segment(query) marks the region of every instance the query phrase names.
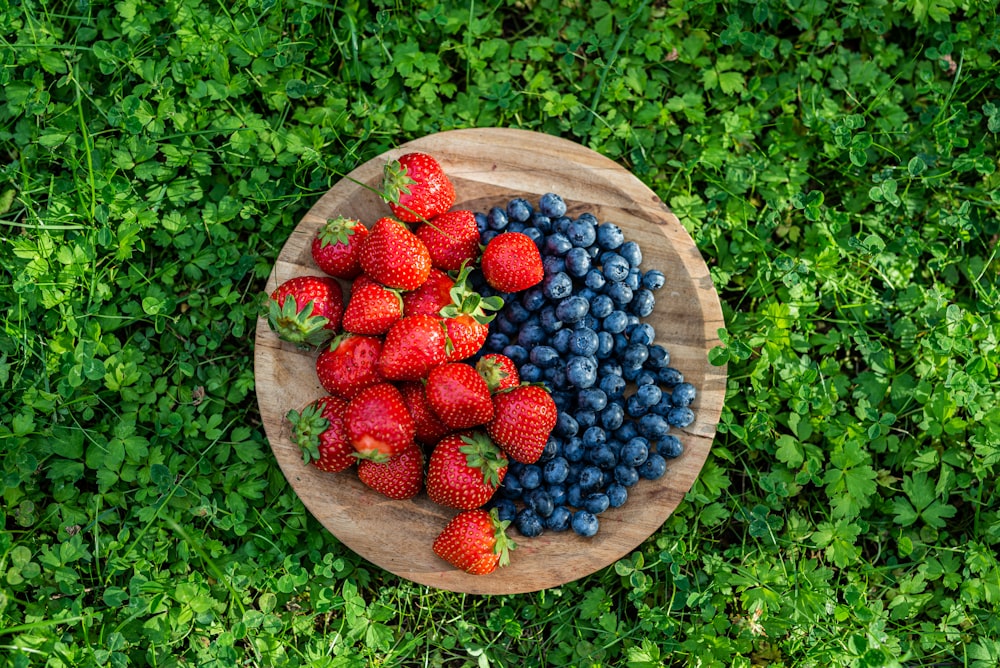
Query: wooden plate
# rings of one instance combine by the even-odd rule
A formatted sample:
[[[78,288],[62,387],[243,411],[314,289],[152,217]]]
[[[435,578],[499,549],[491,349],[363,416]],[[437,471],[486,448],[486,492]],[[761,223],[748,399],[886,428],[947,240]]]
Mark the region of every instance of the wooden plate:
[[[256,323],[255,370],[257,396],[265,430],[278,464],[307,509],[338,539],[367,560],[405,579],[442,589],[477,594],[502,594],[534,591],[567,583],[606,567],[636,548],[662,525],[690,489],[707,458],[724,401],[727,370],[709,365],[706,353],[719,343],[716,331],[724,325],[719,299],[703,259],[686,230],[651,190],[615,162],[571,141],[533,132],[508,129],[472,129],[443,132],[412,141],[363,164],[329,190],[302,219],[281,250],[267,284],[267,292],[292,276],[321,274],[311,259],[310,244],[315,232],[328,218],[343,215],[371,224],[390,210],[369,187],[378,188],[384,162],[415,149],[435,156],[454,183],[458,199],[455,207],[485,212],[521,195],[536,205],[540,195],[552,191],[564,197],[571,215],[591,211],[601,220],[616,222],[643,249],[643,269],[659,268],[667,277],[666,285],[657,293],[655,312],[646,320],[654,325],[657,340],[669,350],[672,362],[698,390],[695,422],[679,434],[686,451],[671,462],[667,473],[657,481],[639,481],[625,506],[602,513],[599,534],[586,540],[570,531],[526,539],[511,531],[519,546],[512,554],[511,565],[487,576],[471,576],[455,569],[432,553],[432,541],[456,512],[432,503],[424,494],[405,502],[387,500],[360,483],[353,469],[341,474],[323,473],[304,463],[297,447],[290,440],[286,414],[325,394],[315,375],[315,355],[278,340],[263,318]]]

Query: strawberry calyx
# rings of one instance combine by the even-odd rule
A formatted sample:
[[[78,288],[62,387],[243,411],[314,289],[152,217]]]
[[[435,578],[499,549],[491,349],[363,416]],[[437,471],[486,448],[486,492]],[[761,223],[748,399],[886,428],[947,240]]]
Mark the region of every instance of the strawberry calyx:
[[[498,487],[501,481],[501,471],[507,467],[509,463],[508,459],[504,456],[502,450],[484,433],[478,431],[461,435],[460,440],[467,445],[459,446],[459,451],[465,455],[468,467],[472,469],[478,469],[482,472],[484,483],[492,487]]]
[[[329,219],[320,230],[317,235],[322,246],[337,245],[348,245],[360,222],[354,219],[350,219],[343,216],[338,216],[337,218]]]
[[[276,332],[281,339],[302,347],[317,347],[325,343],[334,333],[325,327],[330,321],[326,316],[314,315],[315,303],[312,299],[299,310],[294,295],[288,294],[280,305],[277,300],[270,300],[268,307],[268,323],[272,330]]]
[[[390,160],[384,165],[381,195],[384,201],[398,204],[401,196],[411,194],[410,186],[414,185],[418,182],[409,176],[406,166],[402,165],[399,160]]]
[[[516,542],[507,535],[506,531],[510,524],[510,520],[499,520],[498,509],[494,508],[489,511],[490,518],[494,528],[494,537],[495,541],[493,549],[494,553],[499,556],[498,566],[503,567],[509,565],[509,552],[517,548]]]
[[[485,356],[476,361],[475,369],[486,382],[490,390],[491,394],[503,390],[505,385],[504,381],[510,377],[510,373],[499,363],[495,360]]]
[[[314,403],[307,406],[300,412],[293,409],[286,414],[286,418],[292,425],[292,439],[301,450],[303,454],[304,463],[308,464],[321,458],[319,450],[320,437],[330,426],[330,421],[323,416],[321,407]]]
[[[464,262],[450,293],[452,303],[444,307],[440,313],[443,317],[450,318],[463,314],[470,315],[480,324],[489,324],[496,316],[496,312],[503,308],[504,300],[498,296],[484,297],[472,288],[467,280],[473,268]]]

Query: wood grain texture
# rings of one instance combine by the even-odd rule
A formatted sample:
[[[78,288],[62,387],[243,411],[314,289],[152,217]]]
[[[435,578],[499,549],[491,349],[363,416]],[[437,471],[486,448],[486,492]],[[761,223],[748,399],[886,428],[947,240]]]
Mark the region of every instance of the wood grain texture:
[[[479,594],[521,593],[552,587],[586,576],[630,553],[662,525],[693,485],[709,453],[723,405],[727,369],[709,365],[707,351],[719,344],[717,332],[724,324],[720,303],[705,263],[690,236],[653,191],[613,161],[571,141],[532,132],[508,129],[470,129],[444,132],[409,142],[360,166],[317,201],[288,238],[269,277],[267,291],[295,275],[320,275],[310,256],[310,242],[318,227],[331,217],[344,214],[370,225],[390,211],[373,190],[378,187],[384,162],[410,151],[423,151],[437,158],[455,185],[459,208],[484,212],[520,195],[535,203],[546,191],[562,194],[572,216],[589,210],[600,219],[617,223],[643,250],[643,269],[659,268],[666,276],[666,285],[657,294],[655,313],[646,320],[654,325],[658,341],[670,351],[671,361],[698,389],[695,423],[678,434],[686,447],[683,456],[671,461],[667,474],[657,481],[642,481],[630,490],[629,502],[602,514],[599,534],[587,540],[565,531],[527,540],[512,532],[519,545],[507,567],[487,576],[470,576],[452,568],[432,553],[433,540],[456,511],[435,505],[423,494],[411,501],[389,501],[364,486],[352,471],[338,474],[323,473],[306,464],[290,438],[285,413],[301,408],[324,393],[315,376],[315,354],[279,341],[262,318],[257,324],[254,355],[257,397],[266,432],[278,464],[307,509],[344,544],[379,567],[418,583],[452,591]]]

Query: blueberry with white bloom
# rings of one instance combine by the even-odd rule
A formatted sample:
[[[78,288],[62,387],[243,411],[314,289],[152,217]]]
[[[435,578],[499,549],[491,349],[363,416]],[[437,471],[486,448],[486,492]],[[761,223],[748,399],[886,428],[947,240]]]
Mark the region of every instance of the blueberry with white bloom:
[[[623,282],[628,276],[630,266],[627,260],[618,253],[610,253],[602,263],[602,272],[607,280],[612,283],[619,282]]]
[[[566,365],[565,371],[566,381],[573,386],[581,389],[593,386],[597,381],[597,363],[596,358],[588,356],[571,356]]]
[[[557,272],[543,278],[542,286],[545,296],[551,300],[557,300],[562,299],[572,294],[573,286],[572,280],[570,276],[564,272]]]
[[[544,215],[553,218],[564,216],[567,210],[566,204],[561,196],[555,193],[545,193],[540,197],[539,204],[539,211]]]
[[[610,222],[605,222],[598,225],[596,237],[597,243],[600,248],[608,250],[613,250],[618,248],[625,242],[624,234],[618,226]]]
[[[678,428],[684,428],[690,425],[695,419],[695,413],[688,407],[675,407],[671,408],[666,417],[666,421],[670,426]]]
[[[555,309],[555,313],[558,319],[565,323],[571,324],[579,322],[587,316],[590,308],[590,304],[584,297],[577,295],[572,295],[559,302]]]
[[[572,248],[565,254],[565,270],[572,278],[584,278],[590,273],[592,265],[592,261],[588,252],[583,248]]]
[[[683,454],[684,449],[682,441],[674,435],[669,434],[660,438],[657,443],[656,450],[658,453],[667,458],[675,458]]]
[[[523,223],[529,221],[533,213],[533,207],[527,200],[521,197],[517,197],[512,199],[507,203],[506,212],[509,220]]]
[[[611,314],[615,309],[615,305],[611,298],[605,294],[599,294],[590,301],[590,314],[594,315],[597,318],[604,318]]]
[[[686,382],[682,382],[673,387],[671,394],[671,399],[674,406],[681,407],[687,407],[693,402],[696,396],[696,389],[693,384]]]
[[[618,250],[618,251],[621,256],[628,261],[630,267],[637,268],[642,264],[642,252],[637,242],[633,241],[625,241]]]
[[[595,515],[585,510],[580,509],[574,513],[571,520],[571,525],[574,532],[583,537],[591,537],[597,534],[599,530],[599,520]]]
[[[487,222],[489,230],[499,231],[503,230],[509,225],[509,219],[505,210],[499,207],[492,207],[487,215]]]
[[[665,275],[661,271],[654,269],[645,272],[642,277],[641,284],[643,288],[654,291],[662,288],[665,284]]]
[[[572,516],[572,512],[564,505],[560,505],[555,507],[552,513],[544,520],[545,526],[548,530],[555,532],[565,531],[569,529]]]

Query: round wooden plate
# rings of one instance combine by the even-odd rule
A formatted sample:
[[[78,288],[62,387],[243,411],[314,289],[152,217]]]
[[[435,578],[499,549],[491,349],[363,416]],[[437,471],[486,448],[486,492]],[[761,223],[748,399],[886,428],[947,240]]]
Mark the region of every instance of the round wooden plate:
[[[670,351],[671,361],[698,390],[695,422],[678,434],[685,446],[684,454],[669,462],[668,472],[657,481],[639,481],[624,506],[602,513],[598,535],[584,539],[569,531],[527,539],[510,530],[519,547],[512,553],[510,565],[486,576],[467,575],[435,556],[431,543],[456,511],[433,504],[423,493],[411,501],[391,501],[366,488],[353,470],[337,474],[324,473],[304,463],[299,449],[291,442],[285,414],[291,409],[299,409],[324,394],[315,373],[316,354],[279,341],[262,318],[257,323],[255,343],[256,392],[265,430],[278,464],[307,509],[341,542],[369,561],[410,581],[452,591],[479,594],[503,594],[535,591],[573,581],[614,563],[649,538],[673,512],[693,484],[708,455],[722,409],[727,370],[709,365],[706,353],[719,343],[717,332],[724,324],[720,303],[705,263],[687,231],[651,190],[615,162],[571,141],[535,132],[509,129],[472,129],[443,132],[412,141],[363,164],[329,190],[302,219],[281,250],[267,284],[267,292],[292,276],[321,274],[310,256],[310,243],[318,227],[329,218],[344,214],[370,225],[390,211],[371,188],[378,188],[384,162],[414,150],[434,155],[454,183],[458,200],[455,207],[485,212],[521,195],[536,205],[540,195],[552,191],[564,197],[572,216],[589,210],[600,219],[617,223],[643,250],[643,269],[659,268],[666,276],[666,286],[657,292],[655,311],[647,320],[655,327],[657,341]]]

